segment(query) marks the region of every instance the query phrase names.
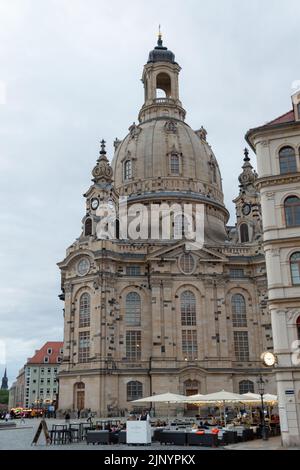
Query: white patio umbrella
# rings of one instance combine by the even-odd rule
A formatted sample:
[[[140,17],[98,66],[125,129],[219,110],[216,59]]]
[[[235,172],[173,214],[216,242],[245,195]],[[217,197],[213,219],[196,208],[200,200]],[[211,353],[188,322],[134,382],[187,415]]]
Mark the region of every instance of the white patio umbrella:
[[[225,407],[226,403],[237,403],[245,401],[245,399],[242,395],[231,392],[228,392],[224,390],[221,390],[221,391],[205,395],[204,395],[197,401],[194,402],[197,403],[202,403],[206,404],[209,403],[213,404],[214,403],[218,405],[223,405],[224,409],[224,422],[226,427],[226,409]]]
[[[260,394],[257,394],[249,392],[244,394],[243,395],[247,401],[260,402],[261,402],[261,398]],[[278,401],[277,396],[278,395],[268,394],[264,394],[263,397],[264,402],[267,403],[275,404]]]
[[[168,405],[168,422],[169,420],[169,407],[170,403],[183,403],[183,399],[188,398],[185,396],[168,392],[162,394],[154,395],[147,397],[131,401],[131,403],[153,403],[151,402],[158,403],[167,403]]]

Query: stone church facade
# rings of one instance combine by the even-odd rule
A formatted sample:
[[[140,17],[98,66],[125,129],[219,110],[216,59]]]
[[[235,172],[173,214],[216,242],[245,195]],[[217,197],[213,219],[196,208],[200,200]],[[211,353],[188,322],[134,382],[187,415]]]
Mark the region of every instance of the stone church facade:
[[[142,76],[146,98],[138,116],[138,124],[132,123],[125,139],[114,141],[115,153],[110,165],[103,140],[100,155],[92,172],[92,184],[86,194],[86,213],[82,221],[82,231],[79,237],[67,250],[65,259],[58,264],[61,271],[62,289],[61,297],[64,302],[64,356],[59,375],[59,408],[74,409],[90,408],[103,416],[132,408],[131,400],[168,391],[181,394],[208,393],[222,389],[243,393],[249,391],[256,392],[257,376],[262,373],[266,382],[266,392],[277,393],[273,371],[263,367],[260,358],[261,352],[273,349],[271,321],[267,306],[267,285],[265,259],[263,250],[260,196],[255,187],[257,177],[246,150],[237,188],[235,227],[227,226],[229,214],[224,204],[221,177],[217,160],[207,140],[207,133],[203,127],[194,132],[185,121],[185,111],[179,98],[179,66],[173,53],[164,47],[160,36],[157,45],[150,54]],[[137,240],[120,236],[119,219],[116,223],[116,238],[100,239],[98,229],[101,219],[98,208],[104,203],[112,206],[126,196],[128,211],[135,203],[147,208],[154,204],[200,204],[204,209],[204,243],[196,249],[177,236],[186,222],[183,216],[170,218],[170,239],[154,238],[150,230]],[[160,216],[157,225],[163,224]],[[158,96],[161,89],[164,96]]]

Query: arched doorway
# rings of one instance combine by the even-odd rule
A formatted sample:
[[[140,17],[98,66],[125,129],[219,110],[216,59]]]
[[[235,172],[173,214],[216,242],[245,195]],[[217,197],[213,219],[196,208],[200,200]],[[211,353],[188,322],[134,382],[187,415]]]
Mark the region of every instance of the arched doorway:
[[[85,385],[83,382],[79,382],[74,384],[74,400],[75,406],[77,410],[81,410],[85,408]]]
[[[186,380],[184,383],[184,385],[185,395],[188,396],[194,395],[200,393],[199,386],[199,382],[196,380]],[[198,406],[197,405],[189,404],[187,406],[187,410],[198,410]]]

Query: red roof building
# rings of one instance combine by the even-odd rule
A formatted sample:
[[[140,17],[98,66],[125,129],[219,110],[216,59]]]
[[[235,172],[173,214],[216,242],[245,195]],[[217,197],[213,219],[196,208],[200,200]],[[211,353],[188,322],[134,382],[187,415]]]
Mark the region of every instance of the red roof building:
[[[40,349],[35,351],[35,355],[27,360],[27,364],[57,364],[62,361],[63,349],[63,342],[51,342],[51,341],[44,344],[44,346]]]

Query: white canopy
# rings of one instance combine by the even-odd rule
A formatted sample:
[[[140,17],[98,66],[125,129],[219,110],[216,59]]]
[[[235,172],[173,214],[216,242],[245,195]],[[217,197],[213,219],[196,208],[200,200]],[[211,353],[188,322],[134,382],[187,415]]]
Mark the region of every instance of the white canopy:
[[[221,402],[241,402],[246,399],[242,395],[231,392],[228,392],[224,390],[220,390],[222,391],[212,393],[210,394],[202,395],[201,397],[198,401],[203,403],[210,402],[216,402],[214,403]]]
[[[249,392],[242,395],[243,396],[245,400],[255,402],[261,402],[261,395]],[[267,403],[272,403],[277,402],[277,396],[272,394],[264,394],[263,397],[264,402]]]
[[[182,400],[188,398],[185,396],[168,392],[163,394],[155,395],[135,400],[134,400],[130,403],[147,403],[151,402],[164,403],[182,403]]]

